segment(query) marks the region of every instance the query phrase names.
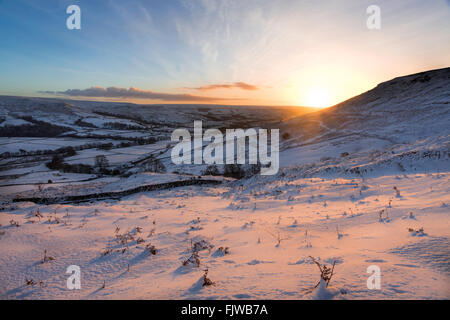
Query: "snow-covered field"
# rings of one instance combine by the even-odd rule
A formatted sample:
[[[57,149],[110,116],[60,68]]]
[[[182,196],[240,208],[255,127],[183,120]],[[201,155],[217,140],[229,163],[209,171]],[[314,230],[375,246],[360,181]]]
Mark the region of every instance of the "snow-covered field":
[[[0,299],[344,299],[450,299],[450,253],[450,68],[395,79],[379,85],[375,89],[328,109],[308,114],[286,108],[202,106],[168,106],[163,113],[158,106],[138,106],[129,104],[6,97],[0,97],[1,132],[16,132],[34,125],[56,135],[49,137],[0,138],[0,147]],[[229,128],[268,127],[281,129],[280,171],[274,176],[256,175],[238,180],[219,176],[211,177],[203,174],[204,166],[177,166],[170,162],[170,132],[179,127],[192,128],[193,120],[203,120],[205,127]],[[68,290],[66,270],[72,264],[81,268],[81,290]],[[374,266],[380,269],[381,289],[369,289],[367,269]],[[320,272],[313,259],[322,266],[335,267],[329,286],[319,285]],[[67,164],[66,169],[51,169],[46,165],[57,152]],[[96,167],[97,156],[106,156],[108,172]],[[159,190],[143,191],[137,187],[160,186]],[[72,196],[87,196],[80,201],[68,200]],[[204,285],[205,270],[212,285]],[[45,121],[50,121],[59,128],[49,128]],[[70,144],[75,150],[60,149]]]
[[[336,261],[335,274],[327,290],[339,299],[391,298],[448,299],[450,287],[448,283],[450,254],[449,249],[449,173],[441,174],[414,174],[364,179],[284,179],[272,186],[242,186],[238,183],[214,187],[188,187],[129,196],[119,201],[106,201],[73,205],[68,204],[43,206],[30,203],[18,203],[3,212],[0,219],[2,227],[0,263],[1,297],[10,299],[75,298],[91,299],[116,298],[160,299],[209,298],[294,299],[313,298],[315,293],[311,290],[319,280],[318,270],[309,257],[331,264]],[[69,291],[66,286],[66,268],[71,265],[79,265],[82,273],[82,290]],[[375,264],[381,268],[381,290],[368,290],[366,268]],[[192,254],[191,248],[197,242],[201,247],[198,253],[200,264],[182,265]],[[201,287],[205,268],[215,286]],[[56,260],[42,263],[45,251]],[[26,286],[26,279],[33,279],[37,285]],[[124,234],[131,235],[126,243],[120,242]],[[150,254],[149,246],[156,246],[156,255]],[[412,232],[407,229],[423,229],[423,234]],[[394,186],[400,191],[400,197],[395,193]],[[11,225],[11,221],[19,223],[19,227]],[[229,248],[226,255],[220,248]],[[387,214],[379,216],[383,209]]]

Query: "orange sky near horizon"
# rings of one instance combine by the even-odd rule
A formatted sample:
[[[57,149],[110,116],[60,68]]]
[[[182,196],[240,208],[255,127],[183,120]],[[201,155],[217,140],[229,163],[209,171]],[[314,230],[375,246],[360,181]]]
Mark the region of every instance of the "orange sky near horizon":
[[[34,1],[4,2],[0,14],[0,34],[3,43],[0,55],[0,95],[38,96],[88,100],[125,101],[142,104],[201,104],[329,107],[369,90],[378,84],[396,77],[450,66],[450,0],[438,0],[430,2],[416,0],[379,0],[376,4],[380,9],[380,29],[368,29],[367,22],[371,15],[367,10],[373,3],[368,0],[357,1],[257,0],[236,1],[206,0],[151,2],[137,0],[132,3],[112,0],[107,6],[88,1],[78,0],[82,15],[82,26],[80,30],[67,30],[65,23],[65,3],[44,0],[37,5]]]

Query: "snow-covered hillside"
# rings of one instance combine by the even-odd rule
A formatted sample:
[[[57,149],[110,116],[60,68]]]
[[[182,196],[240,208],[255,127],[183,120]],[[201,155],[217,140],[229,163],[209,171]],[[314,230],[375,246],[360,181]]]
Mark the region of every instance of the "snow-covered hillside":
[[[448,124],[450,120],[449,106],[450,100],[450,68],[446,68],[397,78],[380,84],[375,88],[371,90],[328,109],[290,120],[284,124],[283,129],[291,135],[293,140],[303,144],[325,140],[333,140],[353,137],[355,140],[367,138],[384,141],[390,144],[402,144],[436,136],[444,136],[449,134]]]
[[[364,156],[365,165],[385,162],[392,157],[395,166],[398,162],[394,159],[415,156],[418,161],[420,152],[431,153],[431,158],[435,158],[437,152],[443,158],[448,157],[450,134],[450,67],[397,78],[380,84],[371,90],[328,109],[296,118],[283,124],[281,131],[289,137],[284,145],[285,153],[280,162],[286,166],[313,162],[317,162],[325,158],[343,158],[347,170],[355,165],[349,160],[356,156]]]

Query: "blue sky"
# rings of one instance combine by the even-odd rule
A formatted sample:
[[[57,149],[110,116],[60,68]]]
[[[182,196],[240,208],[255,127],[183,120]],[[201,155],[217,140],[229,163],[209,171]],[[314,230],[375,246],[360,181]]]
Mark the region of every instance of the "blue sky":
[[[364,1],[240,0],[170,0],[164,1],[76,0],[0,0],[0,94],[39,96],[45,91],[77,98],[89,98],[118,100],[117,94],[134,102],[193,102],[208,103],[296,105],[314,104],[314,96],[329,97],[323,103],[333,104],[369,89],[378,83],[400,75],[450,66],[450,2],[445,0],[421,1]],[[71,3],[81,7],[81,30],[67,30],[66,25],[66,9]],[[366,7],[376,3],[381,9],[381,30],[368,30],[366,26]]]

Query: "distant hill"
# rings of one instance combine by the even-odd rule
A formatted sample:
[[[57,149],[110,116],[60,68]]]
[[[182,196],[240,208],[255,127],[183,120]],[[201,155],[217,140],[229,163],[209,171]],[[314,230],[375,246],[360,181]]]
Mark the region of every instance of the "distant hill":
[[[195,120],[203,120],[204,127],[229,128],[246,128],[262,126],[267,127],[279,126],[282,122],[298,116],[317,111],[317,108],[303,107],[273,106],[235,106],[191,104],[167,104],[143,105],[124,102],[110,102],[31,97],[0,96],[0,127],[9,127],[2,136],[8,136],[7,132],[16,132],[24,125],[30,126],[23,117],[31,117],[38,120],[72,128],[75,132],[86,131],[86,120],[93,123],[116,122],[120,125],[124,123],[130,126],[143,126],[148,129],[187,127],[192,127]]]

